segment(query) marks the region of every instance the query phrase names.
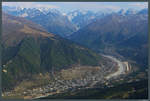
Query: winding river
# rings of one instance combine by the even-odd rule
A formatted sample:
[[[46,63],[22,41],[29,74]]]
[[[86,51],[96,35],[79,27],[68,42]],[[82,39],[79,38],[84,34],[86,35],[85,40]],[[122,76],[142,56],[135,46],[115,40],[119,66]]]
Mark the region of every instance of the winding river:
[[[124,73],[125,72],[125,68],[123,63],[119,60],[114,57],[107,55],[101,55],[112,60],[117,63],[119,67],[117,71],[113,73],[108,75],[106,78],[107,79],[111,79],[109,78],[115,77]]]

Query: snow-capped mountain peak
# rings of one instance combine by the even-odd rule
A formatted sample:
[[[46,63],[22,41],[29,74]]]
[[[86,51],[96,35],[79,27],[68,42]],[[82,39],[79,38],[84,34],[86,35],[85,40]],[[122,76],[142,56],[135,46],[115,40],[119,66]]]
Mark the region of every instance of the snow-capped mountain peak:
[[[135,14],[137,13],[137,11],[133,9],[129,9],[126,11],[126,15]]]
[[[123,15],[125,15],[126,11],[125,9],[121,9],[118,13],[118,14]]]

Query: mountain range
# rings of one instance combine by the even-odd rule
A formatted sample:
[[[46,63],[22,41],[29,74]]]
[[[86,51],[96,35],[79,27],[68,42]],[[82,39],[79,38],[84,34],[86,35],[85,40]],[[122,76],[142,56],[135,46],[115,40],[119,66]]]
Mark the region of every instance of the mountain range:
[[[71,35],[72,32],[76,31],[76,27],[70,22],[68,18],[61,13],[60,12],[60,11],[53,9],[45,9],[47,10],[43,9],[29,8],[30,9],[24,8],[18,8],[17,11],[15,7],[15,9],[11,8],[7,8],[6,10],[4,6],[4,11],[11,15],[23,17],[36,23],[42,25],[44,29],[45,29],[49,32],[57,34],[63,37]]]
[[[3,6],[3,11],[11,15],[22,17],[26,18],[26,19],[30,20],[35,23],[39,24],[45,29],[49,32],[56,34],[57,34],[63,37],[67,37],[69,36],[80,29],[81,29],[91,23],[97,19],[100,19],[104,17],[113,13],[117,13],[118,14],[127,16],[136,14],[144,12],[146,13],[148,10],[146,9],[138,11],[131,9],[126,10],[122,9],[121,10],[117,12],[111,11],[112,12],[106,11],[105,12],[101,11],[96,12],[85,10],[76,10],[65,13],[61,12],[60,10],[47,8],[25,8],[15,7]]]
[[[70,36],[70,40],[74,40],[76,42],[86,46],[93,49],[97,51],[102,51],[102,50],[106,52],[106,49],[115,49],[115,51],[123,56],[130,58],[131,56],[132,60],[136,60],[137,62],[142,64],[145,66],[149,65],[148,64],[147,58],[148,59],[148,35],[148,13],[142,13],[146,10],[143,10],[139,12],[140,13],[129,15],[121,15],[117,13],[114,13],[109,15],[105,17],[92,22],[90,24],[74,33]]]

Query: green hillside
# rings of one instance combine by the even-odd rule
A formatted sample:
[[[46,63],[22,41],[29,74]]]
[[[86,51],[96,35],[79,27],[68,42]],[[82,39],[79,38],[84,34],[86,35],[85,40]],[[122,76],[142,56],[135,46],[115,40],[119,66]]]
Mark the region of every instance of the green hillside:
[[[31,27],[26,23],[21,22],[20,26],[19,27],[15,29],[11,29],[12,24],[15,25],[14,21],[15,22],[20,23],[18,19],[17,21],[17,17],[12,19],[11,20],[11,16],[4,14],[3,15],[3,33],[3,39],[7,39],[8,36],[12,36],[12,40],[10,37],[8,40],[3,40],[2,59],[3,70],[2,75],[2,87],[3,91],[10,90],[22,81],[34,78],[34,76],[40,74],[40,73],[44,74],[47,72],[51,73],[53,71],[59,71],[59,70],[68,68],[75,64],[86,65],[94,66],[99,65],[100,60],[101,62],[101,57],[95,53],[88,49],[75,44],[69,41],[59,37],[52,34],[37,30],[38,29],[33,26]],[[23,25],[28,27],[24,28]],[[28,30],[23,30],[26,28]],[[15,40],[17,42],[14,44]],[[7,27],[5,26],[7,23]],[[24,37],[19,37],[22,36]]]

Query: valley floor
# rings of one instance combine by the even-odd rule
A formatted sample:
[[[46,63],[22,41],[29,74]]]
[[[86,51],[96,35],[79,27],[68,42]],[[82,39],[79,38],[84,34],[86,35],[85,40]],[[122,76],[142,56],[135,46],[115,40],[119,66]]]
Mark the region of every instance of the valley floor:
[[[63,70],[59,73],[56,73],[58,74],[53,76],[55,77],[53,81],[53,82],[50,83],[46,85],[36,88],[31,89],[27,89],[20,93],[14,91],[10,92],[6,92],[3,94],[4,98],[21,98],[23,97],[25,99],[32,99],[43,98],[52,95],[60,94],[64,92],[73,91],[77,89],[79,90],[93,88],[97,87],[98,84],[101,87],[99,88],[112,87],[115,85],[112,82],[112,81],[117,82],[123,82],[124,80],[124,76],[129,73],[131,69],[131,65],[128,64],[128,62],[123,62],[114,57],[107,55],[102,55],[106,58],[110,59],[112,62],[111,66],[108,68],[104,68],[97,66],[94,67],[90,66],[80,66],[72,68],[67,70]],[[80,75],[79,78],[76,75]],[[132,82],[131,79],[130,82]],[[66,78],[69,77],[71,78]],[[74,76],[75,75],[75,78]]]

